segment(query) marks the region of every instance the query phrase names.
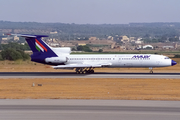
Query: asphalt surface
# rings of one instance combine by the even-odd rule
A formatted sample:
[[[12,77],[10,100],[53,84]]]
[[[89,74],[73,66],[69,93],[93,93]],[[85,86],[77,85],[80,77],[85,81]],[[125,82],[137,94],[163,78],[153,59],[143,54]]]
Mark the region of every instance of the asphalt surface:
[[[93,74],[77,74],[73,72],[0,72],[0,78],[180,78],[180,73],[152,73],[154,74],[148,73],[115,73],[97,72]]]
[[[178,101],[142,101],[136,100],[138,101],[132,100],[32,100],[28,99],[26,100],[0,100],[0,120],[25,120],[23,119],[30,120],[55,120],[59,119],[66,120],[119,120],[178,120],[180,117],[180,102]]]

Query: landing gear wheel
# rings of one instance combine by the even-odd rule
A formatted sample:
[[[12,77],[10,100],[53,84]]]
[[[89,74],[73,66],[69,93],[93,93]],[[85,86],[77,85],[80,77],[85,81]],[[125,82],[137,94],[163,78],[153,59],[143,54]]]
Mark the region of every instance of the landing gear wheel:
[[[89,68],[88,70],[85,68],[86,69],[82,68],[77,68],[76,70],[76,74],[93,74],[94,72],[93,68]]]
[[[151,69],[150,73],[152,74],[153,72]]]
[[[84,74],[87,74],[89,72],[86,70],[85,69]]]
[[[89,73],[93,74],[94,72],[94,70],[90,70]]]

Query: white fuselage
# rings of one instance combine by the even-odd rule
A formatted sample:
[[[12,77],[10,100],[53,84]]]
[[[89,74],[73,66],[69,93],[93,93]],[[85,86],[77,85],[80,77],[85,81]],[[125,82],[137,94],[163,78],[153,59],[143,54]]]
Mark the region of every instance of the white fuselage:
[[[171,59],[168,58],[168,57],[161,55],[143,54],[109,54],[110,55],[104,54],[97,54],[93,55],[85,54],[83,55],[70,55],[66,56],[67,60],[68,61],[64,64],[98,64],[107,63],[111,65],[107,66],[108,67],[164,67],[171,66]]]

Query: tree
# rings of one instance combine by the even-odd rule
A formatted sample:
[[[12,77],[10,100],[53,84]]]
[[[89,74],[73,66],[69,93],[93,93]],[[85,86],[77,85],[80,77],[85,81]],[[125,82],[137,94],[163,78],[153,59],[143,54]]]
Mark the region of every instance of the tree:
[[[72,48],[72,51],[76,51],[76,49],[74,48]]]
[[[99,52],[103,52],[103,49],[99,49]]]
[[[1,52],[2,59],[5,60],[10,60],[15,61],[13,60],[23,59],[24,60],[29,59],[29,55],[24,53],[24,52],[20,50],[16,50],[11,48],[4,50]]]
[[[30,50],[29,46],[27,45],[29,44],[22,45],[17,43],[11,42],[7,44],[1,44],[0,46],[0,50],[5,50],[11,48],[12,49],[25,51],[26,50]]]
[[[30,56],[23,51],[21,50],[17,50],[17,53],[18,51],[21,55],[23,60],[26,60],[30,58]]]
[[[171,42],[176,42],[180,40],[177,38],[169,38],[170,43]]]
[[[90,47],[86,45],[84,46],[81,45],[77,47],[78,52],[79,51],[91,52],[93,51],[89,48]]]
[[[176,58],[180,58],[180,55],[177,55],[177,54],[173,57]]]
[[[12,48],[4,50],[1,52],[1,54],[3,59],[6,60],[13,60],[22,59],[22,55],[17,51],[14,49],[10,49]]]

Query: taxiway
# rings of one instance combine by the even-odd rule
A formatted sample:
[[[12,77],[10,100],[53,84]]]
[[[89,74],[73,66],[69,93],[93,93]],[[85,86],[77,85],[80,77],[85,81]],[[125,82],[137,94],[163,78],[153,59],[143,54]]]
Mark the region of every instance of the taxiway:
[[[180,102],[178,101],[157,101],[125,100],[48,100],[42,99],[36,100],[30,99],[32,100],[26,99],[28,100],[0,100],[0,119],[5,120],[25,120],[23,119],[30,120],[34,119],[43,120],[55,120],[59,119],[68,120],[93,120],[91,119],[98,120],[111,120],[109,119],[118,120],[120,119],[125,120],[156,120],[154,119],[163,120],[176,120],[180,118]]]

